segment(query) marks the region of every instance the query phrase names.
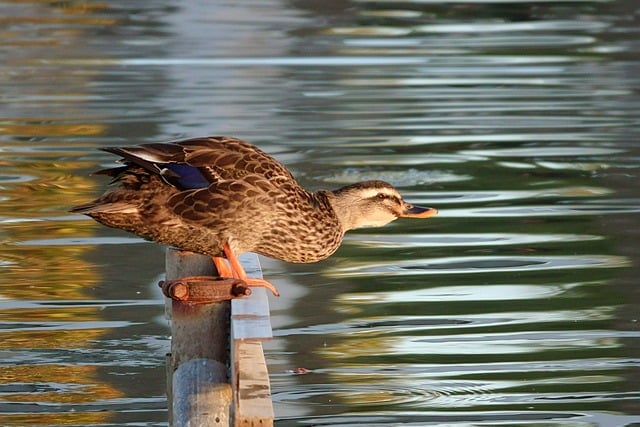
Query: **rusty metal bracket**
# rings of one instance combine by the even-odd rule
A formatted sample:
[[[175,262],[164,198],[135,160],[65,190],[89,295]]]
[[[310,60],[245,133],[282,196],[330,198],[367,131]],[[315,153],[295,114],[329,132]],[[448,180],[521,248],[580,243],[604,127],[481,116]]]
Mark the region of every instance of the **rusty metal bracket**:
[[[213,303],[225,301],[244,296],[250,295],[252,291],[243,280],[210,276],[190,276],[173,280],[164,281],[160,281],[159,284],[165,296],[177,301],[197,303]]]

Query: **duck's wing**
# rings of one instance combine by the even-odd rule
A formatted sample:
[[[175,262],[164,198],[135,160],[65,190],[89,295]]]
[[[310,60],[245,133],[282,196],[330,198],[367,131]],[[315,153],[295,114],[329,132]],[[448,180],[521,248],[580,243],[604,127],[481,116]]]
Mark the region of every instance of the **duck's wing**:
[[[222,179],[229,180],[242,179],[245,175],[252,174],[260,175],[272,180],[276,179],[295,180],[289,170],[276,159],[258,148],[240,139],[229,137],[209,137],[205,138],[196,138],[177,143],[186,150],[185,162],[193,166],[204,167],[213,175]]]
[[[125,162],[137,164],[152,173],[161,175],[166,181],[182,190],[201,188],[224,181],[240,181],[249,175],[263,176],[277,184],[296,180],[287,168],[274,158],[251,144],[233,137],[204,137],[169,143],[154,143],[128,147],[109,147],[102,150],[124,157]]]
[[[213,228],[233,226],[230,222],[237,221],[249,224],[263,220],[273,213],[275,205],[279,203],[283,195],[283,188],[260,175],[250,174],[240,181],[224,180],[205,188],[183,191],[174,195],[168,200],[167,205],[173,213],[185,220],[198,223],[202,226]],[[290,185],[285,185],[285,190],[290,189]]]

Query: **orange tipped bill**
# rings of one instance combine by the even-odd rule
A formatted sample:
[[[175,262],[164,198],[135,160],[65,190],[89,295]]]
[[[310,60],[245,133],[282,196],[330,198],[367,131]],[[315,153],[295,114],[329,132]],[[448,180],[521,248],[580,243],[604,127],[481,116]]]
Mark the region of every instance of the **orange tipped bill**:
[[[432,216],[437,215],[438,211],[433,208],[416,206],[405,203],[405,208],[404,212],[399,217],[410,218],[427,218]]]

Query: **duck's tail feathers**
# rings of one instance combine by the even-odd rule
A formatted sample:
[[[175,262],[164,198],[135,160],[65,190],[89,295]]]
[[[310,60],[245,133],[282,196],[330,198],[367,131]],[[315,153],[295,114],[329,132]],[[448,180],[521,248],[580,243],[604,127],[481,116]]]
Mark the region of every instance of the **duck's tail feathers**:
[[[171,163],[177,163],[184,162],[185,154],[181,146],[172,144],[152,143],[135,146],[127,147],[105,147],[100,149],[102,150],[122,157],[126,163],[135,164],[144,168],[151,172],[158,173],[162,168],[160,165]]]

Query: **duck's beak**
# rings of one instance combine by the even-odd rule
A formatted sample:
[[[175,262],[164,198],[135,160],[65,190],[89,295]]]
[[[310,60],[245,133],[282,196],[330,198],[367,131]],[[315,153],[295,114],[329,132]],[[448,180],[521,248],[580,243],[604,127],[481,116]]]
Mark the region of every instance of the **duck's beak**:
[[[427,218],[435,215],[439,212],[436,209],[427,207],[422,207],[409,204],[405,202],[404,206],[404,210],[400,217],[411,218]]]

